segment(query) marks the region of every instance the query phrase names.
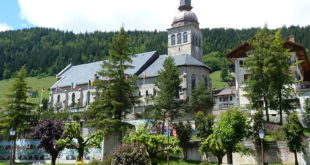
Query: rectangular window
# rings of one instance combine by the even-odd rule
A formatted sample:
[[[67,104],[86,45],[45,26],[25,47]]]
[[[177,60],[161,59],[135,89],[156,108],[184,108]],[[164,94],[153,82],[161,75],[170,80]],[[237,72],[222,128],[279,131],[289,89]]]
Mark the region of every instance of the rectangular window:
[[[232,101],[232,96],[230,96],[230,101]]]
[[[240,60],[239,62],[239,66],[242,67],[243,67],[244,63],[243,60]]]
[[[248,79],[249,78],[249,74],[244,74],[244,81]]]

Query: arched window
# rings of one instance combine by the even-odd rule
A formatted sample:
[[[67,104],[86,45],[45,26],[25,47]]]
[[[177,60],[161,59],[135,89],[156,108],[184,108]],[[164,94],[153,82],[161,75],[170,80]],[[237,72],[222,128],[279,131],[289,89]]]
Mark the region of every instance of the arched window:
[[[154,87],[153,91],[153,95],[156,96],[156,89]]]
[[[201,47],[201,37],[199,37],[198,40],[198,46]]]
[[[191,77],[191,83],[192,91],[195,89],[196,85],[196,77],[194,73]]]
[[[75,104],[75,93],[73,93],[72,96],[72,104]]]
[[[141,92],[139,90],[138,94],[139,98],[141,96]]]
[[[171,38],[171,45],[175,45],[176,44],[175,39],[175,35],[172,35]]]
[[[198,37],[195,37],[195,45],[198,46]]]
[[[202,75],[202,81],[204,81],[205,86],[208,87],[208,80],[206,76],[204,75]]]
[[[90,105],[90,97],[91,95],[89,90],[87,93],[87,97],[86,104],[89,105]]]
[[[181,33],[178,33],[177,36],[177,44],[181,44]]]
[[[60,95],[58,95],[57,98],[57,103],[61,102],[60,101]]]
[[[188,41],[187,32],[184,32],[183,35],[183,43],[187,43]]]
[[[147,89],[146,92],[146,96],[150,95],[149,94]]]

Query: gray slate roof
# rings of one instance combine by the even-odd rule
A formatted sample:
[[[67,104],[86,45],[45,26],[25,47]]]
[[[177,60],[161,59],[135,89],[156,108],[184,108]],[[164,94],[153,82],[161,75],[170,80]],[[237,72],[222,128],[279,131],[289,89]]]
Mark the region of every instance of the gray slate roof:
[[[176,65],[179,66],[197,66],[204,67],[210,70],[212,69],[203,63],[199,61],[193,57],[187,54],[183,54],[183,55],[172,56],[174,59]],[[146,76],[147,77],[153,77],[158,76],[158,72],[163,69],[163,63],[168,56],[169,55],[162,55],[151,65],[142,73],[138,76],[143,77],[145,72]]]
[[[85,64],[72,66],[70,65],[58,74],[57,75],[58,78],[61,78],[50,88],[62,87],[71,86],[71,83],[74,83],[78,85],[81,84],[87,84],[89,81],[94,79],[94,75],[97,74],[98,71],[102,69],[101,65],[104,63],[101,61]],[[138,54],[137,54],[132,58],[132,62],[131,64],[133,67],[126,70],[125,73],[130,75],[137,74],[141,74],[137,72],[141,72],[141,68],[145,66],[145,65],[150,59],[155,58],[156,58],[157,52],[155,51],[151,51],[153,52],[149,52]]]
[[[225,89],[221,89],[223,90],[214,96],[217,96],[230,95],[234,95],[235,93],[235,89],[233,88],[223,88]]]

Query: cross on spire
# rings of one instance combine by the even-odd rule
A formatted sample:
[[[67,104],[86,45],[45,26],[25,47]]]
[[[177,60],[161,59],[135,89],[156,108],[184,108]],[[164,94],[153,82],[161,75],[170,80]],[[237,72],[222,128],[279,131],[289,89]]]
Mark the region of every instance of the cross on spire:
[[[182,11],[186,10],[189,11],[192,9],[191,2],[191,0],[180,0],[180,3],[179,10]]]

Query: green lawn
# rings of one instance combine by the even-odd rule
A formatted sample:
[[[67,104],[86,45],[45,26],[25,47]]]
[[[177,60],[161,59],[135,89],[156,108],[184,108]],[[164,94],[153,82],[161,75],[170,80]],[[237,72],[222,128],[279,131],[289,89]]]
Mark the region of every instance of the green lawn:
[[[43,93],[43,97],[48,98],[49,93],[50,92],[46,90],[52,86],[56,81],[56,78],[54,77],[36,78],[34,77],[30,77],[25,79],[29,87],[31,87],[31,90],[34,91],[38,91],[38,96],[34,98],[29,98],[29,101],[33,103],[39,103],[40,99],[41,89],[45,87],[46,91],[47,92]],[[0,83],[0,106],[6,99],[6,94],[8,94],[10,87],[11,89],[12,79],[8,79],[10,80],[1,80]]]
[[[229,86],[228,85],[226,82],[223,82],[220,75],[221,75],[221,71],[216,71],[212,73],[211,72],[210,77],[212,81],[212,88],[219,89],[221,89]]]

